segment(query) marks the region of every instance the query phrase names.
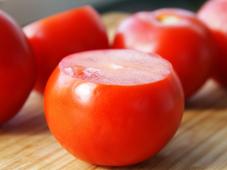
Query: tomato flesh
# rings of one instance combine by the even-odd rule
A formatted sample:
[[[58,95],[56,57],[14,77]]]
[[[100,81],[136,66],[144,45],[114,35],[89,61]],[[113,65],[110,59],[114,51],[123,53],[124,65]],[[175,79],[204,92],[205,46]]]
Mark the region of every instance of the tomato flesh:
[[[134,164],[147,159],[162,149],[175,133],[181,121],[184,105],[184,100],[182,88],[178,79],[174,72],[170,63],[163,59],[154,55],[149,55],[139,52],[131,50],[106,50],[104,51],[93,51],[74,54],[63,59],[53,73],[48,81],[45,93],[45,113],[49,128],[53,134],[62,145],[76,157],[94,164],[101,165],[118,166]]]
[[[129,51],[122,51],[118,52],[116,51],[112,51],[104,52],[95,51],[91,53],[84,52],[86,53],[79,53],[78,55],[74,54],[62,60],[60,64],[60,69],[67,74],[77,78],[90,81],[94,81],[94,83],[104,84],[127,85],[132,85],[149,83],[160,80],[168,74],[169,74],[170,70],[165,68],[170,64],[166,62],[157,57],[147,58],[147,55],[144,54],[145,57],[141,60],[141,55],[128,56]]]

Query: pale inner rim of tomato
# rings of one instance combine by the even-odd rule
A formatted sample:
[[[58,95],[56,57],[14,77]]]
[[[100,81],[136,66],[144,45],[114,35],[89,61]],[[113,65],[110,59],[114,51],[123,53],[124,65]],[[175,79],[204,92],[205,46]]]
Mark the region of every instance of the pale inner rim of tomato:
[[[150,83],[162,80],[170,73],[172,68],[169,62],[157,56],[153,55],[152,56],[147,54],[130,50],[105,50],[99,51],[85,52],[74,54],[67,57],[62,60],[59,65],[61,71],[69,76],[73,77],[73,78],[101,84],[126,85],[133,85]]]
[[[164,15],[165,14],[156,16],[156,20],[160,23],[164,25],[173,25],[177,24],[182,20],[180,18],[174,15],[169,15],[171,14],[166,15],[168,14]]]

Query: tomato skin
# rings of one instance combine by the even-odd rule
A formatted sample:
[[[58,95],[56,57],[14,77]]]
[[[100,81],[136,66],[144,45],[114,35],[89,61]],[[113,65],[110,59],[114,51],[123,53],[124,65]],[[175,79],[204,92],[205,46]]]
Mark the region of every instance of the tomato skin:
[[[217,49],[216,54],[214,60],[215,62],[213,70],[213,75],[216,80],[224,87],[227,87],[227,17],[226,13],[227,7],[227,1],[225,0],[213,0],[211,1],[207,1],[201,8],[198,12],[198,17],[211,29],[212,35],[216,45],[217,45]]]
[[[160,9],[152,12],[140,12],[133,15],[121,23],[117,31],[112,47],[115,48],[128,48],[150,53],[156,53],[158,54],[172,63],[174,68],[180,79],[183,87],[186,99],[190,97],[197,92],[200,87],[204,84],[206,80],[210,77],[212,61],[214,50],[213,42],[209,31],[203,23],[197,19],[193,13],[185,10],[168,8],[164,9]],[[168,16],[174,16],[179,20],[174,23],[170,24],[161,23],[160,18]]]
[[[142,161],[157,153],[174,135],[181,121],[184,105],[184,100],[182,88],[178,79],[173,70],[167,77],[162,80],[152,83],[136,85],[115,85],[101,84],[79,80],[65,74],[58,66],[52,74],[47,84],[45,92],[45,113],[49,128],[58,141],[70,152],[77,157],[81,159],[97,165],[120,166],[134,164]],[[92,87],[90,91],[85,93],[90,98],[84,103],[76,96],[75,91],[84,84],[86,84]]]
[[[19,26],[13,21],[13,19],[4,12],[0,10],[0,38],[1,36],[0,43],[0,124],[3,124],[11,118],[20,110],[28,96],[33,87],[35,79],[35,66],[33,56],[31,50],[23,33]]]
[[[104,49],[109,47],[107,35],[104,27],[98,14],[92,7],[88,6],[77,8],[60,13],[43,19],[33,23],[25,27],[24,31],[29,40],[35,54],[37,66],[38,74],[37,81],[35,87],[39,92],[43,92],[47,81],[51,73],[57,65],[62,58],[70,54],[77,52],[95,49]]]

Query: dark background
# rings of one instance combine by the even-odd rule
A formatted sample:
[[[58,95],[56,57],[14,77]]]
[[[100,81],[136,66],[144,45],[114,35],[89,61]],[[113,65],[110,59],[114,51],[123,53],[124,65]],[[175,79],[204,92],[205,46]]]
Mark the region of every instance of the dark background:
[[[20,25],[25,25],[31,22],[49,15],[71,8],[87,4],[94,6],[99,12],[103,13],[113,11],[135,12],[137,11],[150,10],[165,7],[179,7],[196,11],[205,0],[0,0],[0,9],[1,9],[7,12],[11,15],[17,20]]]
[[[122,0],[120,1],[110,2],[109,4],[101,5],[102,6],[97,6],[97,9],[101,12],[106,12],[111,10],[122,11],[133,12],[143,10],[150,10],[158,8],[167,7],[178,7],[188,9],[195,11],[198,9],[205,0]]]

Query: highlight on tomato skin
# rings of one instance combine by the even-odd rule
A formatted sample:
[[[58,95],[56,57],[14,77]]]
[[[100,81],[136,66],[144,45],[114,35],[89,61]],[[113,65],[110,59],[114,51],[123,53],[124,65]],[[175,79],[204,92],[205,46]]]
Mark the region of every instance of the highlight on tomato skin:
[[[212,33],[213,38],[217,48],[214,59],[213,76],[216,81],[221,85],[226,88],[227,88],[227,31],[227,16],[226,12],[227,8],[227,1],[225,0],[214,0],[212,1],[207,1],[199,10],[197,14],[200,19],[209,27]]]
[[[0,9],[0,125],[6,122],[15,116],[19,111],[22,107],[31,91],[33,87],[35,80],[35,64],[32,52],[24,34],[17,23],[6,13]]]
[[[98,50],[73,54],[63,59],[56,68],[50,77],[47,84],[44,97],[45,116],[50,130],[62,146],[78,158],[93,164],[109,166],[121,166],[135,164],[149,158],[161,150],[170,140],[174,135],[181,121],[184,107],[184,100],[183,91],[178,78],[169,62],[153,54],[149,55],[144,53],[132,50]]]
[[[115,48],[124,48],[133,49],[148,53],[156,53],[158,54],[172,63],[174,68],[180,79],[183,87],[186,99],[187,99],[196,93],[211,75],[211,70],[214,51],[214,46],[210,31],[196,16],[195,14],[187,10],[171,8],[163,8],[165,9],[160,9],[150,12],[139,12],[125,19],[118,27],[112,47]]]
[[[42,93],[45,87],[47,81],[51,73],[57,65],[61,59],[67,55],[78,52],[97,49],[104,49],[109,48],[108,38],[103,24],[99,15],[92,7],[88,6],[84,6],[82,7],[76,8],[44,18],[28,25],[24,27],[24,31],[33,49],[35,55],[38,72],[38,75],[35,87],[35,89]]]

